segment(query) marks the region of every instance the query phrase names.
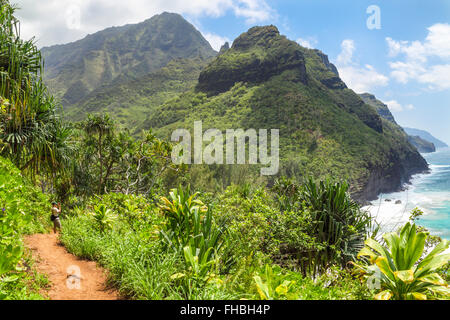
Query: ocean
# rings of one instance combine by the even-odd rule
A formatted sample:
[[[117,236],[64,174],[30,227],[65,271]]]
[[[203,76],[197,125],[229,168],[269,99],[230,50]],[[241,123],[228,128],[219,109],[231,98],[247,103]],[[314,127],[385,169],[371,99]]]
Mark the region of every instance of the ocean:
[[[433,234],[445,239],[450,239],[450,148],[437,149],[436,153],[422,154],[430,165],[431,173],[415,175],[405,191],[398,192],[387,194],[381,194],[378,199],[372,202],[369,206],[363,208],[369,211],[381,225],[382,232],[388,232],[393,231],[408,221],[411,210],[417,207],[425,213],[418,219],[417,224],[425,227]],[[395,204],[399,199],[402,204]],[[392,201],[386,201],[387,198]]]

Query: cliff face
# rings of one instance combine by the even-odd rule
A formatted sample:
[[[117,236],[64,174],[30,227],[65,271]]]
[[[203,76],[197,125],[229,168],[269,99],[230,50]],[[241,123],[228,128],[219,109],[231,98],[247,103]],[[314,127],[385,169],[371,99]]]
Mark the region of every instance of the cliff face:
[[[395,124],[397,124],[394,118],[387,105],[383,103],[379,100],[373,95],[368,93],[364,93],[359,95],[361,98],[365,103],[370,105],[375,108],[379,115],[385,119]]]
[[[389,165],[381,167],[374,167],[370,168],[367,182],[360,192],[355,192],[354,197],[363,203],[371,200],[375,200],[380,193],[389,193],[399,191],[405,183],[409,182],[412,175],[420,173],[425,173],[429,171],[427,161],[418,153],[428,149],[431,153],[435,146],[417,137],[412,137],[406,134],[404,130],[398,125],[388,106],[369,93],[364,93],[359,95],[364,102],[374,108],[383,119],[385,126],[389,126],[393,132],[395,132],[399,139],[403,141],[402,144],[397,145],[398,150],[391,150],[389,158]]]
[[[197,89],[212,95],[228,91],[236,82],[259,83],[263,83],[275,75],[279,75],[288,70],[295,71],[296,77],[296,81],[306,83],[306,73],[305,62],[303,54],[299,47],[295,45],[284,37],[281,37],[277,28],[273,26],[266,27],[255,27],[238,37],[234,42],[230,50],[221,50],[221,53],[200,75]]]
[[[400,159],[394,151],[390,158],[391,166],[381,167],[376,166],[369,168],[369,175],[362,187],[360,191],[353,192],[352,197],[362,204],[368,204],[368,201],[376,200],[381,193],[390,193],[399,191],[403,189],[404,185],[410,182],[412,176],[416,174],[429,172],[428,164],[418,152],[410,152],[407,159]]]
[[[411,144],[415,146],[420,153],[431,153],[436,151],[436,149],[435,145],[431,142],[425,140],[418,136],[408,136],[408,140]]]

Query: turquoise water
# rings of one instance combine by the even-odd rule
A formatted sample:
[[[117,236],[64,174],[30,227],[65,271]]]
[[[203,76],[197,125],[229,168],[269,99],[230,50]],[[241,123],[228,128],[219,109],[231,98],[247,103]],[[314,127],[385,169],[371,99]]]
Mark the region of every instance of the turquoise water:
[[[434,153],[426,154],[422,154],[430,166],[431,174],[417,175],[413,177],[411,184],[405,191],[388,194],[383,194],[367,208],[376,218],[382,225],[383,231],[391,231],[408,220],[410,211],[416,207],[420,208],[425,214],[416,222],[426,227],[434,234],[450,240],[450,148],[443,148]],[[401,204],[395,204],[396,200],[401,200]],[[384,201],[390,198],[390,202]]]

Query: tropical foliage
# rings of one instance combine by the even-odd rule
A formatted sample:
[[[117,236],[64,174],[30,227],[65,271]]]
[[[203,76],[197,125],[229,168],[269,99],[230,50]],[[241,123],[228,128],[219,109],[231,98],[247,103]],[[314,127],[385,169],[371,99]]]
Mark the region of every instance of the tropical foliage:
[[[61,239],[65,246],[76,255],[98,261],[111,272],[112,281],[117,284],[123,294],[138,299],[293,299],[299,298],[312,299],[346,299],[367,298],[368,291],[365,286],[347,272],[317,275],[315,281],[299,272],[300,265],[284,263],[279,267],[276,253],[283,243],[270,233],[270,224],[280,216],[261,215],[265,210],[276,214],[276,207],[270,208],[274,203],[270,194],[244,188],[232,187],[218,199],[208,194],[191,192],[189,187],[178,187],[154,204],[134,195],[104,195],[101,199],[93,198],[87,206],[95,208],[100,203],[117,215],[107,233],[98,228],[98,223],[82,211],[76,210],[77,214],[65,219]],[[245,208],[239,209],[240,201]],[[256,208],[245,213],[252,206]],[[247,197],[248,203],[242,200]],[[224,211],[231,213],[225,216]]]
[[[60,118],[57,104],[42,82],[42,57],[34,42],[21,40],[14,7],[5,0],[0,0],[0,258],[0,299],[42,298],[37,292],[39,288],[28,283],[44,284],[45,280],[34,272],[22,242],[24,234],[48,230],[49,194],[63,203],[61,243],[76,256],[97,261],[109,271],[110,280],[124,296],[134,299],[368,299],[373,297],[366,283],[354,274],[357,256],[365,258],[356,268],[381,283],[376,298],[409,299],[448,298],[448,287],[445,275],[449,256],[441,253],[449,246],[448,241],[426,241],[427,233],[410,223],[397,233],[385,234],[383,245],[370,238],[378,230],[371,217],[354,199],[363,198],[361,186],[369,179],[370,171],[392,167],[392,158],[409,159],[418,170],[427,166],[396,125],[382,119],[338,78],[335,71],[321,52],[303,48],[281,36],[275,27],[257,27],[240,36],[232,47],[206,66],[205,58],[194,59],[198,49],[188,54],[188,60],[173,61],[157,71],[168,56],[143,61],[147,76],[129,64],[126,86],[110,80],[119,75],[105,75],[108,86],[87,88],[83,82],[93,74],[78,76],[69,87],[60,86],[65,101],[82,101],[77,105],[101,114],[88,114],[82,122],[70,123]],[[281,129],[282,168],[278,177],[258,178],[258,166],[194,166],[174,165],[171,158],[172,144],[163,139],[176,127],[189,128],[196,119],[204,120],[205,125],[223,129],[236,127],[277,128]],[[148,23],[154,25],[175,21],[186,26],[180,17],[164,14]],[[113,108],[111,117],[103,111],[117,100],[133,108]],[[128,129],[130,121],[143,129],[156,128],[155,132]],[[204,41],[202,47],[207,59],[214,54]],[[149,39],[163,47],[166,36]],[[175,46],[176,56],[185,57],[183,49]],[[122,53],[121,41],[110,40]],[[426,246],[435,247],[426,255],[422,254]],[[57,49],[52,56],[58,60],[62,57]],[[195,31],[192,40],[203,42]],[[414,210],[412,221],[421,214]],[[81,113],[74,107],[69,114]],[[37,190],[28,178],[42,189]],[[255,67],[260,61],[264,68]],[[402,168],[407,164],[399,160]]]
[[[6,0],[2,0],[0,8],[0,98],[1,103],[0,122],[0,141],[2,141],[2,154],[10,156],[18,167],[28,172],[32,175],[49,173],[54,174],[67,166],[71,150],[69,142],[70,136],[56,113],[57,105],[52,96],[48,94],[47,90],[41,78],[42,70],[42,59],[41,54],[32,40],[26,41],[20,39],[19,29],[20,31],[19,21],[14,17],[15,7],[11,6]]]
[[[408,223],[398,233],[394,232],[383,235],[386,246],[382,246],[381,244],[370,238],[365,241],[366,246],[362,249],[358,255],[360,257],[367,257],[369,264],[361,267],[364,272],[370,276],[372,281],[376,281],[379,285],[381,291],[376,294],[375,299],[384,300],[394,299],[397,300],[412,300],[414,299],[425,300],[429,298],[441,298],[450,299],[450,292],[447,282],[439,275],[437,271],[448,263],[450,258],[450,254],[441,254],[449,247],[450,243],[447,239],[438,243],[432,251],[424,255],[424,249],[427,236],[426,232],[417,232],[416,224]]]
[[[43,298],[37,292],[36,288],[31,288],[25,285],[32,277],[32,272],[30,268],[25,268],[24,263],[29,260],[25,252],[22,240],[22,236],[28,233],[41,232],[47,230],[49,226],[45,212],[49,212],[49,199],[37,190],[22,176],[17,168],[8,160],[0,158],[0,299],[39,299]]]

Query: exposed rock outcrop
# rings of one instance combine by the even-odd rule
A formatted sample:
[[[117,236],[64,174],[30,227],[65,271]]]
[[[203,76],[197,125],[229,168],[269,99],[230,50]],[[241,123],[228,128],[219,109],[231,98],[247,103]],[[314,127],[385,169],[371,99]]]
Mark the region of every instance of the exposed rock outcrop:
[[[379,115],[385,119],[395,124],[397,124],[394,118],[387,105],[382,102],[376,98],[373,94],[368,93],[364,93],[359,95],[365,103],[370,105],[375,108]]]
[[[419,136],[408,136],[408,141],[417,148],[418,151],[422,153],[431,153],[436,151],[436,149],[435,145],[431,142],[427,141],[423,139]]]
[[[405,184],[409,183],[412,176],[416,174],[429,172],[428,164],[424,158],[417,152],[407,152],[408,156],[405,160],[398,157],[398,153],[393,152],[390,161],[391,165],[388,167],[373,167],[368,169],[370,173],[368,178],[360,192],[356,192],[352,194],[353,198],[362,204],[366,204],[370,201],[377,199],[379,194],[384,193],[390,193],[402,190]]]
[[[300,82],[306,83],[307,79],[306,75],[305,58],[299,46],[280,35],[278,29],[274,26],[267,26],[265,27],[253,27],[247,32],[238,37],[233,43],[232,47],[223,54],[217,57],[200,75],[197,89],[212,95],[224,92],[231,88],[236,82],[257,83],[261,83],[266,81],[272,77],[280,74],[287,70],[296,70],[296,80]]]

